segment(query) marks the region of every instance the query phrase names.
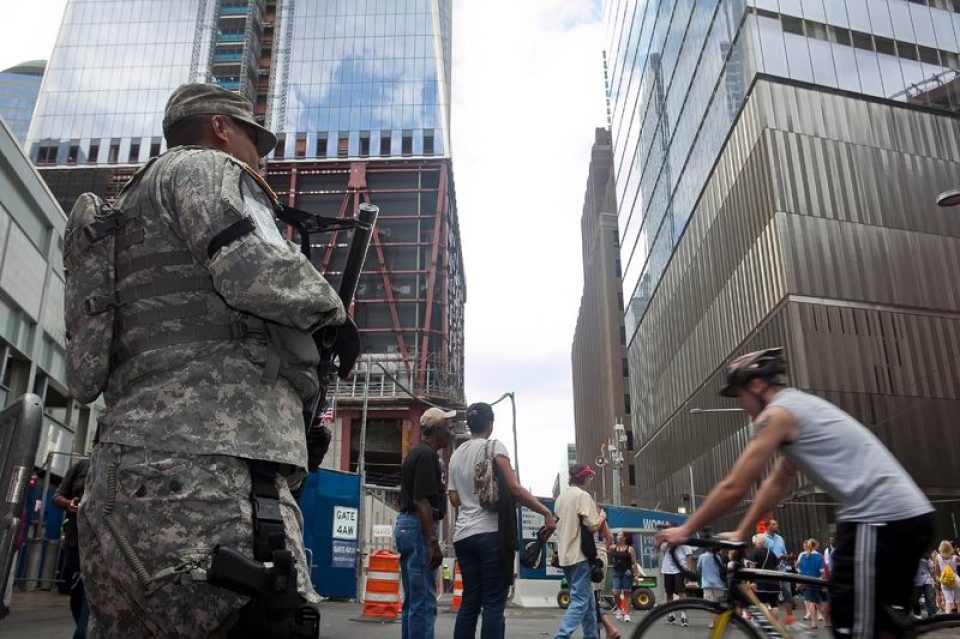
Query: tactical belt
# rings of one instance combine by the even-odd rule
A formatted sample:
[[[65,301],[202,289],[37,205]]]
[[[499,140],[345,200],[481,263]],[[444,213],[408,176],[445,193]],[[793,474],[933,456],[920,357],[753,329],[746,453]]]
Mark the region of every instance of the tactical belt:
[[[115,366],[119,366],[132,358],[152,350],[194,342],[238,339],[244,337],[247,333],[246,327],[239,321],[222,325],[186,326],[170,332],[134,340],[128,340],[126,344],[118,344],[114,350]]]

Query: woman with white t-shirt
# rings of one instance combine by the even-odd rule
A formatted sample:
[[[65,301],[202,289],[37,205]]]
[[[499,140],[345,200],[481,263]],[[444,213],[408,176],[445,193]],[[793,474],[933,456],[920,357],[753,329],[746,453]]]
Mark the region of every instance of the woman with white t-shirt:
[[[513,575],[513,552],[516,548],[502,549],[498,512],[484,509],[480,504],[476,489],[477,465],[484,461],[489,451],[501,489],[506,488],[512,498],[544,517],[549,536],[558,524],[552,513],[519,483],[511,466],[507,450],[501,442],[489,439],[493,430],[494,415],[492,407],[485,403],[474,403],[467,408],[467,422],[472,438],[456,449],[450,460],[448,489],[451,503],[460,509],[455,525],[454,546],[463,582],[462,602],[455,624],[454,639],[474,639],[478,618],[482,614],[481,639],[502,639],[505,635],[504,611]],[[507,566],[506,556],[511,558]]]

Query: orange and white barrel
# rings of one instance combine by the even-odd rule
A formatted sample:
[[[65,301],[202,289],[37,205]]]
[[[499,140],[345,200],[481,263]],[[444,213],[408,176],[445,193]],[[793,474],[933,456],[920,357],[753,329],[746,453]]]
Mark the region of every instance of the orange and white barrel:
[[[400,556],[387,550],[379,550],[370,556],[368,565],[362,616],[370,618],[397,619],[401,610],[400,585]]]
[[[459,566],[459,562],[455,562],[452,609],[459,612],[462,602],[463,587],[462,578]]]

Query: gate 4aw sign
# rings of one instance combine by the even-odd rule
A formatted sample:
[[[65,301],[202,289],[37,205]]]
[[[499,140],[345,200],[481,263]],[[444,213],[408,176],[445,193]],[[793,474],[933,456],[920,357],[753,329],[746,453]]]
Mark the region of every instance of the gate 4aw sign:
[[[358,508],[339,506],[334,506],[333,519],[333,527],[332,538],[343,540],[357,540],[358,534]]]

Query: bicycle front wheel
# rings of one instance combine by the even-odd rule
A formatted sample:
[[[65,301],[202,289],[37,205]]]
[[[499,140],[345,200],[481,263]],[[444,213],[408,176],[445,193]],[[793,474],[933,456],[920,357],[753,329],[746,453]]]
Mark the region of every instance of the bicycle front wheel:
[[[696,637],[707,639],[763,639],[763,635],[748,622],[744,620],[736,613],[725,609],[719,604],[697,599],[683,599],[670,602],[656,608],[644,617],[632,635],[632,639],[669,637],[668,630],[671,626],[681,627],[685,618],[689,627],[676,631],[677,636]]]
[[[932,617],[917,621],[914,625],[914,632],[912,636],[919,637],[926,639],[960,639],[960,614],[940,614]]]

